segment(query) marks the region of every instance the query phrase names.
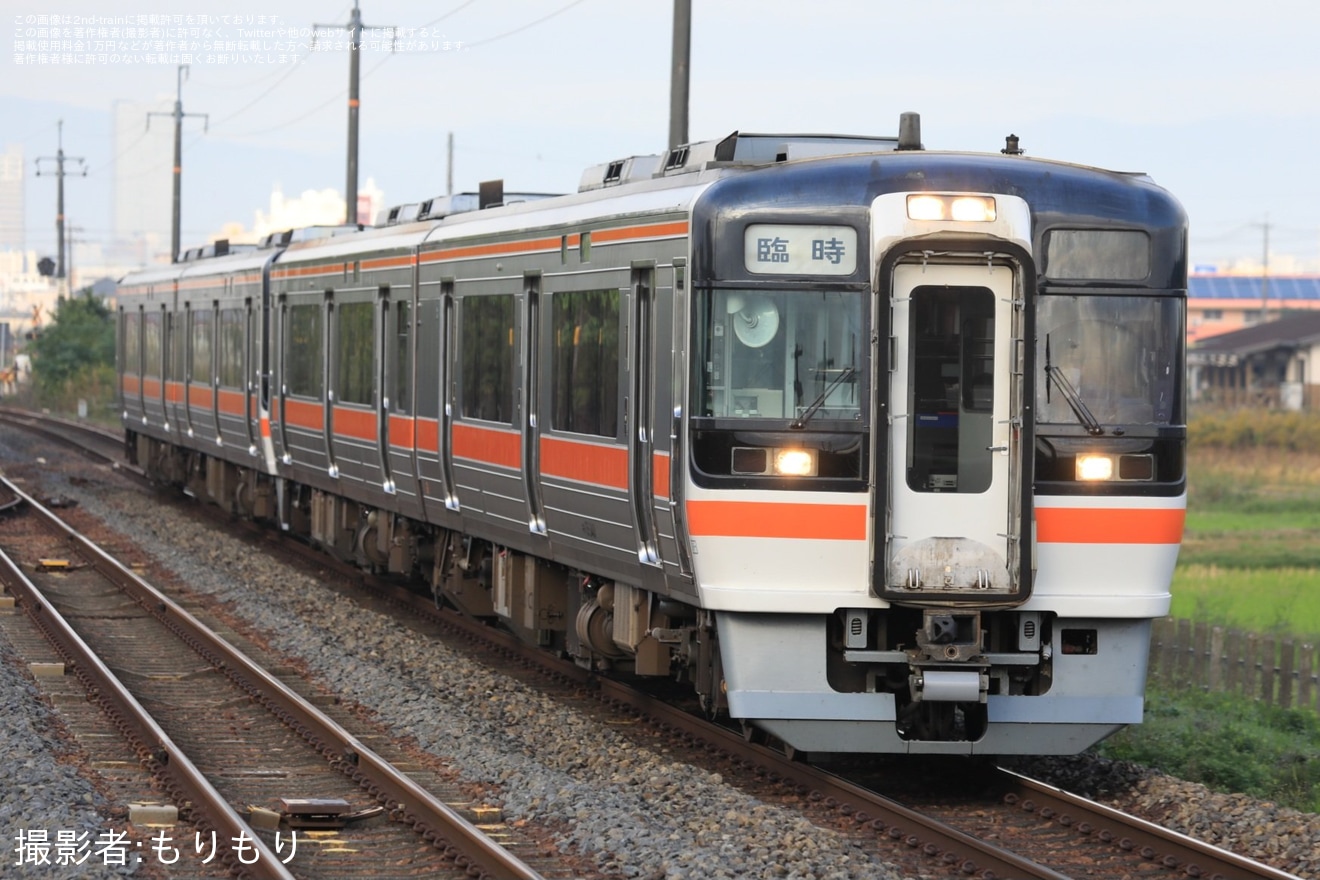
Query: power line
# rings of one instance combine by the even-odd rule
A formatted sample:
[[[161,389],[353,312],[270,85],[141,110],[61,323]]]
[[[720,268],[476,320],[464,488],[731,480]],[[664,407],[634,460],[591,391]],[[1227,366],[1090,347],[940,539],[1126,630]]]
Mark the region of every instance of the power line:
[[[283,129],[302,121],[316,114],[344,96],[348,90],[340,90],[321,103],[299,116],[285,121],[277,125],[256,131],[246,132],[229,136],[236,138],[242,138],[259,136]],[[364,80],[368,78],[394,56],[387,56],[360,77]]]
[[[219,126],[241,114],[265,98],[282,85],[296,72],[302,68],[303,64],[311,54],[309,49],[308,54],[296,60],[291,68],[276,82],[255,98],[240,108],[217,121],[216,125]]]
[[[574,1],[549,14],[510,31],[505,32],[489,38],[464,44],[466,48],[473,48],[491,43],[520,33],[555,17],[584,2],[584,0],[572,0]]]
[[[39,136],[45,134],[51,130],[55,125],[47,123],[34,130],[29,133],[17,138],[5,138],[6,141],[22,144]]]
[[[466,2],[461,3],[456,7],[452,9],[448,12],[421,27],[425,28],[429,28],[450,17],[470,5],[478,0],[466,0]]]

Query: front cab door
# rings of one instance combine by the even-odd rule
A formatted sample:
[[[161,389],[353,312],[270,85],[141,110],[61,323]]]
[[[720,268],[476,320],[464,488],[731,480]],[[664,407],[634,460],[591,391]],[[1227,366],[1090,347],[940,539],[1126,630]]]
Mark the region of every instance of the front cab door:
[[[929,255],[915,254],[893,264],[890,291],[889,428],[887,466],[887,526],[875,573],[877,591],[885,598],[934,601],[941,600],[1020,601],[1021,466],[1022,298],[1014,265],[1006,260],[949,256],[942,263],[930,262]]]

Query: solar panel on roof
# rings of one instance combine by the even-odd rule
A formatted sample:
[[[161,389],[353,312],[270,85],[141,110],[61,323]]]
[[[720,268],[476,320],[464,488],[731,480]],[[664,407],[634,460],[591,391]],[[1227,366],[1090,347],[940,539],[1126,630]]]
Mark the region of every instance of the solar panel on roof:
[[[1189,278],[1188,295],[1190,299],[1256,299],[1262,296],[1262,278],[1246,276],[1193,276]],[[1320,300],[1320,277],[1269,277],[1265,286],[1265,293],[1270,299],[1289,300]]]

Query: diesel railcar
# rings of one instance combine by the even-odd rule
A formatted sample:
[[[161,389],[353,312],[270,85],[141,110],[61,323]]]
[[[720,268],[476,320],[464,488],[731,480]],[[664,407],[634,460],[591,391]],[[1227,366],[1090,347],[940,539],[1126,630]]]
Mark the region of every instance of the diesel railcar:
[[[914,117],[896,139],[743,134],[589,168],[577,193],[549,198],[440,197],[394,213],[389,225],[275,235],[260,247],[148,269],[123,279],[118,294],[119,368],[128,455],[158,478],[377,570],[416,575],[437,597],[595,669],[688,681],[705,706],[807,753],[1073,754],[1142,717],[1150,621],[1166,613],[1185,509],[1184,354],[1188,221],[1177,201],[1147,177],[1025,157],[1012,137],[998,153],[925,151]]]

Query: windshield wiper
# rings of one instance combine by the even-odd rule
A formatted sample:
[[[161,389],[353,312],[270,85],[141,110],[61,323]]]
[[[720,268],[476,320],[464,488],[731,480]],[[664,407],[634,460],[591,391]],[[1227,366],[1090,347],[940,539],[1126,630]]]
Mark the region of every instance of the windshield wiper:
[[[853,376],[856,371],[851,365],[842,369],[838,376],[834,378],[806,409],[803,413],[790,424],[790,429],[802,429],[807,423],[823,405],[829,394],[843,382]]]
[[[1091,412],[1060,368],[1051,364],[1050,337],[1047,333],[1045,352],[1045,374],[1059,389],[1077,419],[1086,429],[1089,435],[1098,436],[1104,434],[1104,428]],[[1046,400],[1049,401],[1047,382]]]

